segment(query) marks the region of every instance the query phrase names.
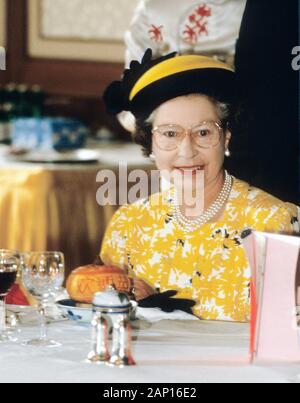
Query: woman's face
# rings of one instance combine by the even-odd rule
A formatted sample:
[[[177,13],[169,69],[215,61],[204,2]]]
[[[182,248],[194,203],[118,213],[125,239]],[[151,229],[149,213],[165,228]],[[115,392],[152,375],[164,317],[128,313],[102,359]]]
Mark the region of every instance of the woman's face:
[[[154,139],[154,134],[152,137],[152,150],[155,156],[156,164],[159,170],[168,172],[168,175],[179,175],[188,179],[189,186],[191,183],[188,178],[194,177],[188,170],[184,171],[183,167],[199,167],[204,173],[204,187],[215,180],[222,171],[224,160],[224,153],[229,144],[231,133],[227,130],[225,134],[222,130],[220,138],[220,142],[212,148],[202,148],[192,139],[190,135],[186,135],[177,148],[171,151],[165,151],[158,147]],[[182,96],[168,101],[164,103],[158,108],[154,114],[153,128],[161,125],[170,124],[175,124],[180,126],[185,129],[193,127],[204,121],[213,121],[220,122],[220,117],[218,114],[218,108],[208,97],[201,95],[190,95],[188,96]],[[191,185],[194,187],[195,183]]]

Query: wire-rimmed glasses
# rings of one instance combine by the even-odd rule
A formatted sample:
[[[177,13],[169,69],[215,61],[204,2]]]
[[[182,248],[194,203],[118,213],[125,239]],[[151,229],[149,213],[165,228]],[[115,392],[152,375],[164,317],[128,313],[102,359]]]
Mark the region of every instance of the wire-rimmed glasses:
[[[204,121],[188,129],[186,129],[179,125],[175,124],[170,124],[160,125],[153,128],[152,132],[154,136],[154,140],[158,148],[159,148],[165,151],[170,151],[176,149],[180,144],[183,140],[186,135],[189,134],[197,145],[202,148],[212,148],[218,145],[220,141],[223,130],[221,125],[219,122],[208,120],[209,121]]]

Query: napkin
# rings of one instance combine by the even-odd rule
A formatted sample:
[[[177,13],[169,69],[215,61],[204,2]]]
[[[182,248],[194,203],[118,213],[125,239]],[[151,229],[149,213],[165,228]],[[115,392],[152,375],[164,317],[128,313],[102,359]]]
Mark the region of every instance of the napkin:
[[[6,304],[17,305],[27,306],[30,305],[30,304],[27,298],[20,285],[16,283],[14,285],[9,293],[6,298]]]
[[[163,311],[159,308],[143,308],[138,306],[136,312],[136,318],[142,320],[144,320],[152,323],[161,321],[162,320],[195,320],[193,321],[200,320],[200,319],[194,315],[189,314],[183,311],[177,310],[172,311],[174,312],[165,312]]]

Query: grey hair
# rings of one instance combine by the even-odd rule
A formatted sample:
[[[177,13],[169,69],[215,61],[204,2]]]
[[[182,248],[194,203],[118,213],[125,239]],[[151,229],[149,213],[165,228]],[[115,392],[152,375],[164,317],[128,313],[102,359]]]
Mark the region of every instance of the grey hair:
[[[155,116],[157,112],[158,108],[156,108],[145,121],[146,124],[153,125],[155,118]]]
[[[222,123],[226,123],[226,125],[228,125],[231,117],[232,111],[232,105],[228,103],[217,101],[216,100],[216,105],[218,109],[218,112],[220,119]]]
[[[194,96],[204,96],[206,97],[215,104],[218,110],[218,114],[221,122],[222,122],[222,126],[224,129],[228,127],[231,115],[231,105],[228,103],[218,101],[215,99],[211,97],[197,93],[193,94],[186,95],[189,97]],[[157,111],[159,107],[155,109],[145,121],[145,123],[149,125],[153,125]]]

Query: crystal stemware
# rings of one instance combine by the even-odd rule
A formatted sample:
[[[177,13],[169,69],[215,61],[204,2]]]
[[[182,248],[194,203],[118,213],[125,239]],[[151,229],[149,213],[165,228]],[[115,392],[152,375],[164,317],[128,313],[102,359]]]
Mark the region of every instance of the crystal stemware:
[[[6,326],[6,312],[5,299],[11,288],[16,280],[19,267],[20,263],[20,255],[15,251],[0,249],[0,342],[4,342],[9,341],[14,339],[8,333]]]
[[[58,346],[61,344],[47,337],[47,331],[46,317],[45,313],[46,305],[54,301],[57,296],[61,291],[61,289],[64,279],[64,255],[60,252],[36,252],[27,254],[24,265],[22,269],[22,275],[23,283],[29,292],[38,302],[38,309],[40,320],[40,337],[25,342],[25,345],[51,347]]]

